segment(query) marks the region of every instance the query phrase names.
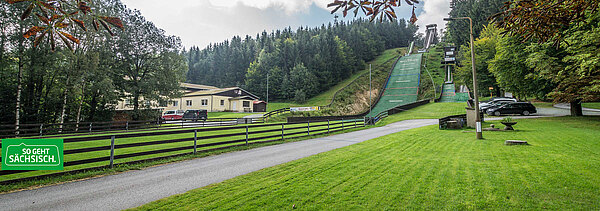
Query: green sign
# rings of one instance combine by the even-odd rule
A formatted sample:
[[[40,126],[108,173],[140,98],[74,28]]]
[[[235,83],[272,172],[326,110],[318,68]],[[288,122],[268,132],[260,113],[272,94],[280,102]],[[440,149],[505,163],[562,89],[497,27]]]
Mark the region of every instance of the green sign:
[[[1,141],[2,147],[2,170],[63,170],[63,139],[5,139]]]

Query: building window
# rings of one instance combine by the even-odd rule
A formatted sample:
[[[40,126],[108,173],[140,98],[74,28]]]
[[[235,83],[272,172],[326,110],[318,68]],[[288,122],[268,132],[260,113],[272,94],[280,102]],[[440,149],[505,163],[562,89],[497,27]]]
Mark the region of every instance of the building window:
[[[248,101],[243,101],[243,107],[245,108],[249,108],[250,106],[250,102]]]
[[[224,106],[225,104],[225,100],[220,100],[220,106]]]
[[[192,100],[186,100],[186,105],[189,106],[187,107],[192,106]]]
[[[174,107],[177,107],[178,105],[178,101],[173,101],[172,103]]]
[[[168,102],[166,101],[162,101],[161,99],[159,106],[160,107],[167,107],[168,106]]]
[[[208,99],[202,99],[201,102],[202,107],[203,106],[207,106],[208,104]]]

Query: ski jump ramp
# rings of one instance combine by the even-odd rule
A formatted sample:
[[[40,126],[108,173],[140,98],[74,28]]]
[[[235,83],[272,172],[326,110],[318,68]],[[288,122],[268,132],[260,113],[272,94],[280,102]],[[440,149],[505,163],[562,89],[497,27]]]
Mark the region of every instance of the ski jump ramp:
[[[382,95],[377,104],[373,107],[371,112],[366,117],[373,117],[382,112],[393,108],[397,106],[412,103],[417,101],[420,82],[421,64],[422,54],[412,54],[412,55],[401,57],[394,67],[390,76],[387,81]]]

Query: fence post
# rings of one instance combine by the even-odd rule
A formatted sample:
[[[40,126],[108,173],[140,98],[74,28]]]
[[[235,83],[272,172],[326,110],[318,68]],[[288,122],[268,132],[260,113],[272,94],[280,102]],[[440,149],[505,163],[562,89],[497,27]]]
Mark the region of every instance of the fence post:
[[[327,129],[329,135],[330,132],[330,121],[328,118],[327,123]]]
[[[126,120],[126,130],[128,133],[129,124],[128,120],[127,122]]]
[[[111,136],[111,142],[110,159],[110,168],[113,168],[114,164],[114,154],[115,140],[115,136],[113,136],[115,135]]]
[[[281,124],[282,134],[281,132],[282,142],[284,139],[284,123]]]
[[[342,130],[344,130],[344,119],[342,117]]]
[[[248,146],[248,125],[246,125],[246,146]]]
[[[43,124],[44,123],[40,124],[40,129],[39,136],[42,137],[43,135]]]
[[[92,128],[93,124],[92,126],[93,123],[90,123],[89,127],[89,131],[90,135],[92,132]]]
[[[310,121],[307,122],[308,126],[308,130],[307,133],[310,137]]]
[[[197,130],[194,130],[194,146],[193,153],[196,154],[197,152]]]
[[[357,126],[357,125],[356,121],[358,120],[354,119],[354,128],[358,127]]]

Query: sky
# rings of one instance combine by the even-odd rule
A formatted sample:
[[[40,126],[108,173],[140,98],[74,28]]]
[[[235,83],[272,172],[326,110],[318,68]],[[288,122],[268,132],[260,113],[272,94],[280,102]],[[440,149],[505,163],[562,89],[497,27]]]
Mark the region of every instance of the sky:
[[[185,47],[197,46],[204,49],[209,43],[216,43],[228,40],[237,35],[243,37],[250,35],[255,37],[257,33],[264,31],[270,32],[274,30],[290,27],[294,30],[301,26],[315,27],[334,21],[334,16],[326,6],[334,0],[193,0],[121,0],[128,8],[138,10],[158,27],[164,29],[168,35],[175,35],[180,37]],[[417,24],[423,33],[426,24],[438,24],[438,29],[443,28],[444,24],[442,18],[447,16],[449,10],[449,0],[421,0],[415,11],[419,20]],[[399,18],[410,19],[412,7],[401,0],[402,6],[395,9]],[[350,13],[346,19],[341,18],[342,14],[338,11],[339,20],[350,20],[355,17]]]

